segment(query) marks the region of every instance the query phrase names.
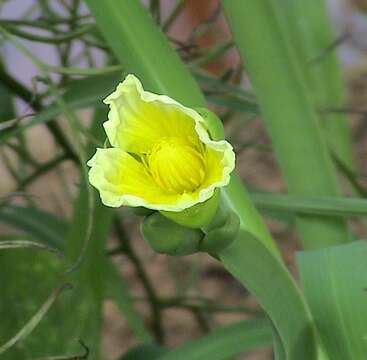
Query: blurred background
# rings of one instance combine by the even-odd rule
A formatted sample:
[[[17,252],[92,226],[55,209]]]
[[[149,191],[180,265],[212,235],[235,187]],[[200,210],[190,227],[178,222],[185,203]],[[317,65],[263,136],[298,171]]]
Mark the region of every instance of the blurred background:
[[[49,237],[43,216],[49,216],[54,229],[75,217],[74,203],[80,187],[80,170],[75,160],[75,128],[58,113],[54,113],[52,122],[42,123],[42,116],[51,117],[54,98],[48,83],[33,60],[8,41],[0,43],[0,197],[7,205],[0,208],[0,236],[4,238]],[[155,254],[144,241],[139,232],[139,221],[129,209],[122,209],[107,238],[106,253],[117,265],[135,308],[154,337],[169,345],[176,346],[207,332],[219,325],[243,318],[253,317],[261,312],[253,298],[220,266],[206,255],[178,258]],[[235,146],[239,173],[250,190],[282,192],[285,188],[257,107],[250,83],[232,41],[218,0],[180,1],[162,0],[145,3],[155,20],[159,23],[182,58],[190,68],[204,91],[211,107],[224,121],[228,140]],[[49,67],[52,81],[63,94],[81,79],[93,75],[89,70],[115,64],[112,54],[99,34],[85,4],[78,0],[0,0],[0,25],[15,37],[18,43]],[[367,0],[329,0],[328,4],[330,17],[335,31],[335,39],[325,51],[337,50],[347,88],[347,104],[338,111],[347,113],[353,138],[355,157],[364,173],[357,176],[356,181],[363,190],[366,186],[367,108]],[[17,254],[6,257],[0,253],[0,268],[6,265],[4,272],[24,292],[0,285],[0,315],[7,313],[7,320],[0,323],[0,342],[4,342],[10,334],[5,329],[5,323],[17,330],[24,324],[24,320],[37,309],[50,289],[50,281],[43,282],[45,269],[39,269],[34,278],[24,278],[31,266],[35,268],[39,260],[36,255]],[[102,347],[107,360],[114,359],[125,350],[138,342],[136,335],[115,301],[105,300],[103,306],[103,332]],[[68,96],[74,107],[82,142],[90,141],[93,145],[93,134],[88,130],[93,118],[100,124],[107,119],[100,92],[78,103],[78,91]],[[283,251],[287,263],[293,271],[294,251],[297,247],[292,218],[273,216],[267,212],[267,223]],[[122,69],[111,69],[105,74],[104,93],[108,94],[115,86]],[[270,359],[270,350],[265,350],[238,359]],[[11,137],[1,137],[18,126],[32,124],[26,130]],[[96,116],[87,101],[101,102]],[[356,232],[364,235],[364,228],[357,220],[353,224]],[[33,303],[27,300],[40,290]],[[151,305],[152,297],[158,304],[158,310]],[[92,88],[99,80],[95,79],[88,84]],[[20,264],[19,255],[24,257],[23,268]],[[128,242],[128,251],[122,244]],[[38,211],[27,212],[30,207]],[[65,68],[74,69],[69,74]],[[9,355],[10,360],[19,358]],[[34,119],[40,123],[33,126]]]

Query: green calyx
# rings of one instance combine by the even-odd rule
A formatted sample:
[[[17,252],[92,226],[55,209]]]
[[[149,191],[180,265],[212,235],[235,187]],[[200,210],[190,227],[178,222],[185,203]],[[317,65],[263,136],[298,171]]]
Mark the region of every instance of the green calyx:
[[[187,227],[196,229],[204,227],[208,225],[212,220],[217,211],[220,196],[220,190],[217,188],[212,197],[206,201],[202,203],[197,204],[191,207],[180,212],[160,211],[161,214],[171,220],[179,224]]]
[[[207,252],[213,255],[218,253],[225,248],[231,245],[236,237],[239,230],[240,224],[238,216],[222,204],[217,207],[215,214],[211,217],[211,221],[200,229],[195,229],[178,223],[162,215],[158,212],[146,217],[142,225],[142,232],[146,240],[155,251],[161,253],[176,256],[188,255],[200,252]]]
[[[211,227],[207,231],[202,241],[201,242],[200,249],[211,254],[216,254],[218,253],[232,244],[236,237],[240,228],[240,221],[238,216],[232,211],[225,212],[224,222],[217,226]]]
[[[200,243],[204,236],[203,232],[198,229],[189,228],[172,221],[157,212],[147,217],[146,217],[142,225],[142,232],[145,239],[156,252],[175,256],[180,255],[189,255],[199,251]]]

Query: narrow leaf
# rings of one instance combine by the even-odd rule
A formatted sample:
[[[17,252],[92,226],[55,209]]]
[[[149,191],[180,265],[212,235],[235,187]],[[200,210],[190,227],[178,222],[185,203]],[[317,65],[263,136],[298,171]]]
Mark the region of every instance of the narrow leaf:
[[[276,0],[224,0],[222,3],[236,43],[251,79],[264,120],[270,135],[276,156],[288,185],[288,189],[291,194],[304,195],[315,195],[334,196],[338,194],[336,176],[320,124],[317,111],[313,106],[300,67],[289,39],[289,35],[283,26],[281,13],[282,9]],[[297,218],[297,224],[304,247],[309,248],[319,248],[338,243],[349,241],[349,234],[344,220],[336,217],[323,218],[307,216]]]
[[[209,334],[198,339],[187,343],[171,351],[159,358],[161,360],[199,360],[203,359],[220,360],[225,360],[237,355],[262,348],[266,348],[270,345],[272,340],[271,329],[268,321],[264,319],[258,319],[254,320],[248,320],[225,326],[214,330]]]
[[[306,297],[309,304],[319,331],[321,339],[330,358],[334,360],[357,359],[365,359],[367,352],[367,344],[366,340],[367,328],[367,295],[366,291],[367,277],[367,241],[359,241],[350,244],[337,246],[317,251],[301,252],[298,257],[298,263]]]

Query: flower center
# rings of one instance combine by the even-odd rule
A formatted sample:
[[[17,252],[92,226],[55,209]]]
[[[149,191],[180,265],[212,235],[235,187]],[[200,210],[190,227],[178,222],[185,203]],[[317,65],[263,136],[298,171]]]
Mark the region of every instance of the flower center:
[[[160,187],[170,192],[175,193],[193,192],[201,185],[204,179],[206,170],[206,162],[205,155],[203,150],[190,143],[178,138],[165,139],[154,145],[150,155],[148,155],[146,164],[148,167],[153,178]]]

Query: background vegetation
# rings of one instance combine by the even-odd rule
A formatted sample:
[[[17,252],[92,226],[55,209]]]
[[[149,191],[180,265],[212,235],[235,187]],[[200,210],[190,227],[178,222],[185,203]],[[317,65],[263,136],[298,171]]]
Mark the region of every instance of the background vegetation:
[[[85,0],[41,0],[25,2],[12,0],[0,2],[0,37],[2,41],[0,63],[0,357],[5,360],[35,359],[87,359],[140,359],[301,359],[357,360],[366,358],[367,307],[366,296],[367,247],[365,242],[367,206],[366,200],[365,157],[366,130],[364,45],[357,25],[363,22],[366,3],[357,0],[342,17],[348,24],[335,33],[324,1],[258,0],[189,1]],[[154,254],[139,234],[140,219],[130,208],[112,209],[102,206],[98,194],[88,185],[86,162],[106,138],[101,125],[107,118],[107,107],[101,102],[127,73],[136,73],[148,90],[168,95],[190,107],[208,106],[222,118],[228,139],[237,152],[237,172],[223,195],[241,219],[241,239],[218,255],[219,262],[203,253],[181,258]],[[347,50],[343,73],[336,52],[339,48]],[[35,74],[23,79],[24,69]]]

